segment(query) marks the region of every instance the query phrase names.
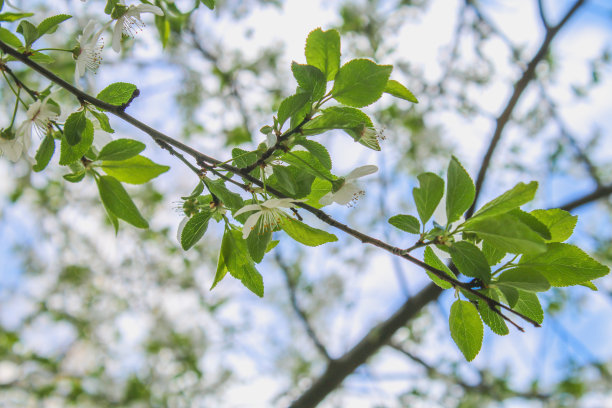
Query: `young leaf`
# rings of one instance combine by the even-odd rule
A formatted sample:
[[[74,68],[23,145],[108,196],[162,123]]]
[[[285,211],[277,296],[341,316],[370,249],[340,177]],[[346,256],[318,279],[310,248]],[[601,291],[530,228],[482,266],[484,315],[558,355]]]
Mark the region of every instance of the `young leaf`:
[[[365,59],[355,59],[347,63],[341,67],[336,76],[332,90],[332,96],[339,102],[346,105],[356,107],[363,107],[371,104],[380,98],[385,88],[393,67],[389,65],[378,65],[372,61]]]
[[[453,303],[450,310],[449,321],[451,336],[465,357],[467,361],[472,361],[477,355],[481,349],[483,338],[483,325],[476,308],[473,304],[467,301],[458,300]]]
[[[74,173],[68,174],[61,176],[67,181],[73,183],[77,183],[83,180],[87,172],[83,169],[79,171]]]
[[[534,216],[528,213],[517,208],[507,212],[511,215],[515,217],[530,228],[541,236],[544,240],[548,240],[551,238],[551,234],[547,227],[542,223]]]
[[[532,292],[543,292],[550,289],[550,284],[545,277],[534,269],[524,268],[513,268],[502,273],[497,280],[497,285],[505,285]]]
[[[10,31],[2,27],[0,27],[0,40],[11,46],[15,48],[19,48],[24,46],[22,43],[17,36],[16,36]]]
[[[281,225],[281,228],[292,238],[298,242],[308,246],[318,246],[329,242],[333,242],[338,240],[336,236],[325,231],[311,227],[297,220],[288,217]]]
[[[431,217],[438,205],[444,193],[444,180],[435,174],[433,173],[423,173],[417,176],[420,186],[419,188],[413,188],[413,195],[419,216],[419,217],[424,225]]]
[[[309,33],[306,43],[305,52],[306,59],[308,64],[317,68],[324,74],[327,81],[333,80],[338,72],[340,64],[340,34],[335,30],[322,31],[320,27]]]
[[[495,247],[490,244],[486,241],[482,241],[482,251],[490,266],[492,266],[497,264],[503,259],[506,254],[506,252]]]
[[[211,194],[217,197],[226,207],[234,210],[243,207],[243,201],[239,194],[230,191],[227,188],[224,181],[220,179],[216,180],[205,179],[204,181]]]
[[[98,155],[97,160],[118,161],[125,160],[137,155],[145,149],[145,144],[132,139],[118,139],[110,142],[103,147]]]
[[[114,129],[110,126],[110,124],[108,116],[104,113],[91,110],[90,113],[97,119],[101,129],[106,132],[110,133],[114,133]]]
[[[63,22],[73,17],[65,14],[60,14],[45,19],[38,25],[37,29],[39,37],[45,34],[51,34],[56,31],[59,25]]]
[[[67,141],[69,145],[73,146],[79,143],[81,139],[82,134],[85,129],[87,120],[85,116],[85,111],[83,110],[81,111],[72,113],[66,120],[64,127],[64,134]]]
[[[533,180],[530,184],[525,184],[521,182],[498,197],[487,203],[476,212],[473,217],[485,217],[492,216],[510,211],[511,210],[517,208],[533,199],[539,184]]]
[[[325,95],[327,81],[324,74],[317,68],[311,65],[302,65],[292,61],[291,69],[296,80],[300,88],[306,93],[311,95],[311,100],[316,101],[320,100]]]
[[[60,154],[59,165],[68,165],[82,158],[90,148],[93,142],[93,125],[90,120],[86,119],[85,127],[81,134],[81,141],[75,145],[71,146],[66,139],[65,135],[62,136],[60,148]]]
[[[548,210],[533,210],[530,214],[537,218],[542,223],[547,227],[551,235],[550,240],[552,242],[562,242],[568,239],[572,234],[578,218],[577,216],[572,216],[569,212],[559,209],[550,209]]]
[[[30,17],[34,15],[34,13],[18,13],[6,12],[0,14],[0,22],[13,22],[18,20],[24,18]]]
[[[418,101],[411,91],[410,91],[404,86],[396,80],[388,80],[388,81],[385,87],[384,92],[396,97],[402,99],[415,103],[418,103]]]
[[[212,212],[208,210],[204,210],[194,215],[188,220],[183,229],[181,235],[181,245],[184,250],[188,250],[200,240],[204,235],[207,229],[209,220],[211,219]]]
[[[447,218],[447,223],[451,223],[459,219],[463,214],[473,203],[475,196],[475,188],[472,180],[467,172],[460,163],[457,158],[453,156],[449,164],[447,175],[446,208]]]
[[[296,145],[300,145],[306,148],[326,169],[331,170],[332,166],[332,163],[330,155],[326,148],[321,144],[312,140],[304,139],[298,139],[295,143]]]
[[[522,290],[518,290],[518,298],[515,304],[512,309],[534,320],[540,324],[542,323],[544,318],[544,314],[541,305],[537,296],[535,293],[530,292]]]
[[[486,242],[502,251],[515,254],[527,253],[537,253],[544,252],[546,248],[544,239],[537,233],[511,214],[506,213],[482,219],[480,218],[473,218],[469,220],[464,227],[464,231],[475,233]]]
[[[473,244],[467,241],[460,241],[454,243],[449,249],[453,262],[461,273],[466,276],[477,278],[486,283],[490,282],[491,276],[491,272],[490,267],[483,253]]]
[[[253,233],[249,234],[246,240],[248,251],[251,257],[255,263],[260,263],[264,256],[267,251],[268,245],[270,243],[272,236],[272,231],[267,230],[260,225],[264,222],[261,217],[254,229],[256,231],[265,231],[259,234]]]
[[[102,169],[109,175],[114,177],[123,182],[131,184],[142,184],[147,182],[165,172],[169,170],[169,166],[160,165],[143,156],[138,155],[128,159],[117,161],[106,160],[102,162]]]
[[[331,129],[341,129],[355,137],[350,131],[359,132],[365,128],[373,128],[373,124],[370,118],[364,113],[358,109],[340,106],[334,106],[321,111],[321,114],[305,124],[302,130],[304,135],[314,135],[319,134]]]
[[[483,322],[495,333],[499,335],[506,335],[510,332],[504,320],[498,313],[494,312],[484,300],[480,299],[478,301],[478,310]],[[494,300],[499,301],[498,291],[494,289],[485,289],[481,291],[485,295]]]
[[[27,20],[22,20],[19,24],[16,31],[23,35],[25,41],[25,45],[28,49],[39,37],[39,35],[36,27]]]
[[[440,260],[430,246],[425,248],[424,255],[424,261],[426,264],[444,272],[451,278],[456,279],[456,275]],[[453,286],[448,282],[441,279],[429,271],[426,271],[428,275],[433,282],[440,287],[444,289],[449,289]]]
[[[97,99],[101,100],[112,105],[119,106],[126,104],[132,100],[134,96],[137,96],[138,91],[137,86],[129,83],[120,82],[116,82],[108,86],[104,89],[97,95]]]
[[[279,107],[278,114],[278,118],[279,128],[283,128],[282,127],[286,121],[302,109],[308,103],[310,99],[310,95],[306,93],[298,93],[288,97],[282,101]]]
[[[418,220],[413,216],[400,214],[389,218],[388,222],[395,227],[401,230],[414,234],[420,234],[420,224]]]
[[[528,255],[524,255],[519,262],[518,268],[538,271],[549,281],[552,286],[559,287],[569,286],[587,282],[606,275],[610,272],[608,267],[596,261],[578,247],[569,244],[559,243],[548,243],[546,252],[538,254]]]
[[[55,148],[55,139],[48,133],[43,140],[35,156],[36,163],[33,167],[34,172],[39,172],[45,169],[53,155]]]
[[[215,0],[201,0],[202,4],[203,4],[211,10],[213,10],[215,6]]]
[[[148,228],[148,222],[144,219],[124,188],[118,180],[111,176],[101,176],[96,178],[100,196],[105,207],[115,216],[126,221],[134,226],[138,228]]]
[[[249,256],[247,245],[240,231],[227,228],[223,238],[220,256],[216,275],[212,288],[225,276],[226,270],[235,278],[240,280],[246,287],[258,296],[262,297],[264,293],[263,279],[254,266],[253,260]]]

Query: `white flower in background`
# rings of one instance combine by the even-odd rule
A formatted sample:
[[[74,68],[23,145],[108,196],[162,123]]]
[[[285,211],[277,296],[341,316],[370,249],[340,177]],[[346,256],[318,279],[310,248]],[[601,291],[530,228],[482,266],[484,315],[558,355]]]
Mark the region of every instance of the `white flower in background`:
[[[250,215],[244,224],[242,231],[243,231],[243,238],[246,239],[254,229],[260,219],[262,221],[260,225],[261,230],[260,233],[273,230],[282,223],[284,218],[289,216],[279,208],[289,208],[295,205],[294,203],[304,201],[290,198],[284,198],[282,199],[270,199],[260,204],[250,204],[243,207],[234,214],[234,217],[249,211],[256,211],[254,214]]]
[[[95,73],[100,65],[102,59],[101,54],[104,45],[102,40],[100,37],[102,33],[102,29],[96,32],[95,29],[95,21],[91,19],[85,27],[82,34],[77,39],[78,45],[74,51],[74,58],[76,59],[75,76],[75,83],[78,83],[79,78],[85,75],[86,68]]]
[[[143,13],[152,13],[160,16],[164,16],[162,9],[156,6],[144,4],[126,6],[122,0],[115,6],[115,10],[112,15],[116,22],[113,30],[112,45],[113,50],[117,52],[121,52],[121,45],[120,43],[123,32],[128,36],[132,37],[145,26],[141,19],[140,14]]]
[[[361,189],[356,180],[367,175],[375,173],[379,169],[374,165],[366,165],[355,168],[348,175],[336,181],[341,183],[337,191],[328,193],[319,200],[319,203],[323,205],[328,205],[334,202],[343,205],[349,205],[356,201],[366,193]]]
[[[24,150],[28,150],[29,146],[24,146],[22,138],[18,138],[12,131],[3,131],[0,137],[0,154],[6,156],[10,160],[14,162],[18,161],[21,155]]]
[[[49,96],[42,101],[39,99],[30,105],[26,113],[26,119],[18,128],[13,139],[8,140],[0,137],[0,150],[12,161],[17,161],[23,153],[27,153],[31,145],[32,133],[33,129],[41,138],[47,133],[49,126],[51,120],[55,120],[59,117],[58,107],[48,103]],[[28,156],[29,162],[34,160]]]

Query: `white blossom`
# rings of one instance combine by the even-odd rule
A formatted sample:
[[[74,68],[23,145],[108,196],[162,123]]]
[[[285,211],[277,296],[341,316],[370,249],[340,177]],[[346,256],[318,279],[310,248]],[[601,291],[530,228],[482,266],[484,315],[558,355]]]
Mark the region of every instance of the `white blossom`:
[[[318,202],[323,205],[328,205],[334,202],[343,205],[349,205],[356,201],[365,194],[365,193],[358,184],[356,180],[367,175],[375,173],[378,169],[377,166],[371,165],[364,165],[356,168],[344,177],[340,179],[342,184],[338,190],[334,192],[330,192],[323,196]]]
[[[234,214],[235,217],[246,212],[257,211],[248,217],[243,227],[243,238],[246,239],[254,229],[260,219],[261,219],[260,228],[263,229],[259,232],[271,231],[281,224],[288,215],[279,208],[289,208],[295,205],[294,203],[304,201],[290,198],[285,198],[281,199],[270,199],[260,204],[250,204],[243,207]]]
[[[32,141],[32,133],[33,129],[41,138],[48,132],[50,121],[58,118],[59,114],[57,107],[48,103],[49,97],[47,97],[43,100],[38,100],[30,105],[26,113],[26,119],[18,128],[13,139],[8,140],[0,137],[0,150],[12,161],[17,161],[23,153],[27,153],[30,148]],[[34,160],[28,156],[29,162]]]
[[[122,1],[114,7],[122,6],[125,10],[121,15],[116,18],[116,22],[113,30],[112,45],[113,50],[117,52],[121,52],[121,45],[120,43],[123,32],[128,36],[133,37],[138,31],[142,31],[144,24],[140,18],[141,13],[152,13],[160,16],[164,16],[162,9],[156,6],[147,4],[131,5],[127,8]]]
[[[75,49],[74,55],[76,60],[75,75],[75,83],[78,83],[79,78],[85,75],[86,68],[95,73],[100,65],[102,59],[101,54],[103,47],[103,43],[101,38],[102,30],[95,31],[95,21],[91,19],[85,27],[82,34],[77,39],[78,45]]]

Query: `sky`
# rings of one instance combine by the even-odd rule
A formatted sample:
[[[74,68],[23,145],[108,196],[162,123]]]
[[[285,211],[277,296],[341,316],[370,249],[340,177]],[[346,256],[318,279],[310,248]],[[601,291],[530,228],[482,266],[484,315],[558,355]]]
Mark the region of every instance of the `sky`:
[[[478,367],[487,366],[493,361],[501,366],[511,361],[518,373],[533,371],[533,357],[546,348],[547,354],[538,370],[550,381],[555,379],[555,364],[559,364],[558,355],[574,353],[586,363],[595,357],[610,358],[612,354],[605,339],[612,335],[612,324],[598,324],[608,316],[612,305],[603,293],[590,294],[588,314],[569,310],[541,329],[528,329],[525,335],[514,332],[504,338],[487,335],[481,354],[474,363]],[[288,68],[292,59],[304,63],[303,50],[306,35],[317,26],[325,28],[337,23],[334,3],[317,0],[288,0],[282,10],[271,7],[254,11],[238,29],[230,18],[218,18],[202,9],[199,20],[225,42],[227,49],[239,49],[247,54],[257,52],[257,45],[283,42],[285,51],[280,63]],[[400,304],[393,264],[387,255],[373,254],[367,269],[378,272],[364,277],[348,287],[360,296],[356,309],[329,317],[335,323],[327,336],[332,343],[330,349],[338,355],[361,337],[368,327]],[[398,54],[409,55],[412,65],[434,77],[440,72],[439,59],[442,48],[428,44],[446,44],[452,34],[457,1],[438,1],[433,4],[425,15],[416,16],[397,37]],[[560,83],[567,83],[585,75],[585,64],[580,62],[611,42],[609,23],[595,9],[585,12],[562,36],[563,48],[555,49],[560,58]],[[365,367],[347,381],[346,386],[357,391],[349,406],[357,408],[371,406],[372,400],[362,398],[361,390],[376,390],[371,399],[385,401],[389,395],[403,387],[402,380],[375,382],[371,378],[389,373],[376,371],[379,366],[397,373],[419,373],[391,352],[383,352],[373,367]],[[575,98],[560,86],[558,92],[566,110],[568,123],[576,129],[600,128],[605,132],[612,128],[608,115],[612,84],[609,79],[593,93],[592,99],[575,103]],[[498,1],[491,16],[508,36],[525,44],[527,56],[532,53],[541,36],[541,30],[534,29],[537,15],[534,10],[520,7],[515,1]],[[435,123],[464,136],[457,144],[457,154],[474,175],[486,137],[491,131],[491,123],[485,120],[467,121],[445,112]],[[232,391],[231,407],[247,406],[254,401],[261,401],[279,391],[275,375],[258,375],[264,362],[245,358],[238,352],[228,358],[250,380]],[[138,114],[144,121],[171,133],[177,122],[161,118],[155,106],[168,97],[167,90],[154,94],[160,83],[171,82],[174,75],[161,68],[134,79],[148,94],[142,100]],[[35,226],[28,225],[27,215],[8,205],[5,199],[2,203],[5,218],[14,220],[0,223],[1,242],[27,242],[35,238]],[[337,142],[332,151],[344,150],[345,154],[333,156],[336,174],[344,174],[360,163],[382,164],[375,153],[365,153],[355,144],[348,147]],[[457,359],[458,351],[450,340],[445,326],[441,325],[428,333],[426,357],[433,361]],[[592,186],[576,186],[572,176],[551,181],[541,187],[547,194],[541,199],[543,207],[562,203],[571,198],[577,189],[587,191]],[[126,315],[119,323],[126,345],[137,344],[148,326],[135,315]],[[492,113],[497,113],[509,94],[509,82],[494,85],[481,97]],[[0,286],[2,290],[19,284],[18,262],[0,248],[0,257],[4,260],[4,279]],[[151,59],[159,51],[149,31],[140,34],[141,41],[136,50],[136,56]],[[96,79],[103,84],[134,74],[127,69],[106,70],[102,67]],[[414,293],[426,280],[421,272],[408,268],[401,268],[408,277],[410,293]],[[43,321],[26,336],[30,348],[45,348],[38,333],[52,325]],[[274,313],[260,305],[257,319],[263,327],[274,328]],[[59,327],[55,333],[55,346],[60,347],[71,338],[67,329]],[[443,296],[436,318],[445,320],[451,296]],[[0,179],[7,180],[13,168],[0,159]],[[189,301],[168,302],[168,309],[190,310]],[[0,313],[3,324],[15,316],[13,311],[28,308],[14,304],[11,312]],[[240,312],[240,308],[255,303],[248,299],[226,313],[230,319]],[[350,209],[338,208],[331,212],[341,220],[349,217]],[[500,193],[512,185],[487,185],[488,193]],[[308,250],[315,264],[326,256],[325,251]],[[579,223],[579,228],[589,228],[598,220],[587,217]],[[394,300],[385,310],[381,310],[379,300],[382,295]],[[561,3],[551,0],[545,3],[552,16]],[[263,338],[256,337],[248,346],[261,350]],[[5,197],[11,183],[0,183],[0,197]],[[219,143],[203,141],[203,148],[221,149]],[[181,219],[173,216],[160,221],[175,226]],[[332,260],[323,264],[326,269],[342,267]],[[503,52],[492,49],[492,53],[504,61]],[[251,29],[253,33],[246,42],[242,33]],[[375,177],[368,184],[376,196]],[[191,184],[181,182],[182,191],[190,190]],[[359,203],[365,206],[375,206],[376,200]],[[600,149],[603,157],[612,149]],[[424,47],[421,38],[427,38],[428,47]],[[550,347],[545,343],[551,338],[555,341]],[[357,322],[354,316],[366,316]],[[524,385],[527,377],[517,383]],[[173,180],[159,182],[173,184]],[[603,142],[610,144],[609,136]],[[228,286],[236,283],[224,282]]]

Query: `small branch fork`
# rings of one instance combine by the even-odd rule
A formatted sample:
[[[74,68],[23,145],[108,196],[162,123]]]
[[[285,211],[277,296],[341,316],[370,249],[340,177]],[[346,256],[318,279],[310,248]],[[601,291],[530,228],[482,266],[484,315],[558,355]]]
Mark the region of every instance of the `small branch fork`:
[[[26,65],[74,95],[80,100],[108,111],[146,133],[163,148],[184,162],[187,162],[175,149],[180,150],[195,159],[198,165],[204,169],[212,171],[216,167],[229,171],[240,176],[252,184],[263,187],[263,182],[249,174],[253,169],[265,162],[280,145],[292,135],[299,131],[309,118],[305,118],[299,125],[279,136],[276,144],[265,152],[257,162],[250,166],[243,168],[238,168],[204,154],[152,128],[125,112],[125,106],[115,106],[102,101],[78,89],[35,62],[30,60],[27,55],[20,53],[0,40],[0,50],[14,57]],[[363,243],[368,243],[387,251],[408,261],[432,273],[441,279],[451,284],[454,288],[463,290],[485,301],[491,309],[509,322],[509,318],[502,313],[501,309],[506,310],[537,327],[541,326],[536,321],[479,292],[469,284],[450,277],[442,271],[430,266],[407,253],[403,250],[352,228],[332,218],[325,212],[304,203],[296,203],[297,206],[311,213],[324,222],[358,239]],[[276,189],[266,186],[266,190],[280,198],[289,198]],[[236,181],[231,182],[246,191],[250,191],[250,186]],[[225,180],[230,180],[228,176],[223,176]],[[220,175],[219,171],[214,171],[214,174]],[[523,331],[521,327],[513,323],[517,327]]]

